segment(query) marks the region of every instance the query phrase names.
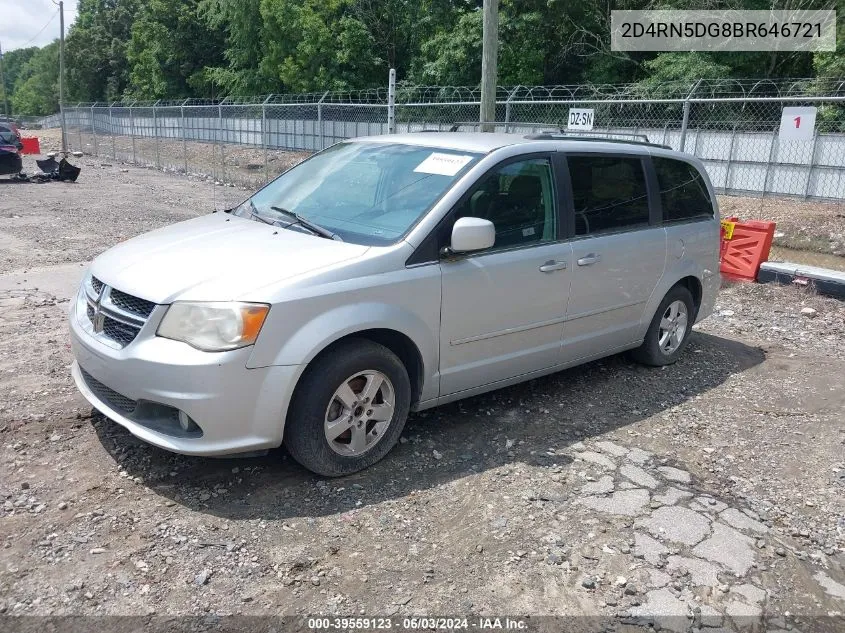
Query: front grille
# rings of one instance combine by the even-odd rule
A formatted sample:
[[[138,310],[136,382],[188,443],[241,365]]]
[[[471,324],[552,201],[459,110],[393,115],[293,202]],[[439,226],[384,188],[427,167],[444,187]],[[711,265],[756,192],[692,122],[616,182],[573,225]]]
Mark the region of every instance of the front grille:
[[[103,334],[107,337],[119,343],[124,347],[133,341],[141,329],[121,322],[107,316],[103,318]]]
[[[130,344],[137,336],[157,305],[153,302],[139,298],[106,285],[97,278],[92,276],[85,293],[87,298],[86,314],[94,335],[99,337],[111,347],[122,348]]]
[[[146,318],[150,315],[156,304],[152,302],[136,297],[112,288],[110,295],[111,302],[115,305],[136,315]]]
[[[138,402],[120,394],[98,381],[89,374],[84,369],[80,368],[83,379],[89,388],[96,396],[100,400],[115,410],[128,415],[135,411]]]

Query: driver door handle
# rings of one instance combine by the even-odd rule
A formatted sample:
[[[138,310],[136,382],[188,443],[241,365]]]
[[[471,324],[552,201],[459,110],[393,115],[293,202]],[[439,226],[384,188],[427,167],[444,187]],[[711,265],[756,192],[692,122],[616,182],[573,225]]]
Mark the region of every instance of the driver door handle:
[[[550,260],[545,263],[539,267],[539,271],[546,273],[566,269],[567,267],[567,261],[560,261]]]
[[[600,261],[601,258],[600,254],[595,253],[591,253],[577,260],[577,264],[580,266],[586,266],[594,264]]]

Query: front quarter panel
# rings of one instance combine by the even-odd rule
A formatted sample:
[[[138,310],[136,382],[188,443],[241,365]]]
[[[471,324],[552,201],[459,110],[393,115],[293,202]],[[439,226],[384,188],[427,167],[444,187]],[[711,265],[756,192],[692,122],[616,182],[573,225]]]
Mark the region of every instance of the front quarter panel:
[[[332,343],[345,336],[369,329],[388,329],[400,332],[414,342],[420,352],[423,365],[423,383],[420,401],[437,397],[439,389],[438,370],[438,348],[440,305],[440,267],[435,264],[370,274],[341,281],[335,281],[291,288],[287,295],[274,302],[248,363],[250,368],[277,365],[306,365]]]

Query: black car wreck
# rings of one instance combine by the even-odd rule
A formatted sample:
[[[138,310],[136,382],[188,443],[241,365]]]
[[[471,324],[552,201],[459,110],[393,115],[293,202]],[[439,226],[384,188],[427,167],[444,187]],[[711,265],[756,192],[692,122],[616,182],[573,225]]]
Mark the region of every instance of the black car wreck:
[[[0,176],[7,175],[18,175],[22,170],[22,161],[17,144],[17,139],[12,136],[11,132],[8,133],[0,131]]]

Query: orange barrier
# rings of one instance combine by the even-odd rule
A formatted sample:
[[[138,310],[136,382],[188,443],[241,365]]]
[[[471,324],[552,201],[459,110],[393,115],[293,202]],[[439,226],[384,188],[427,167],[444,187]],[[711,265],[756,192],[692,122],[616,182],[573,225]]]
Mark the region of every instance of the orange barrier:
[[[756,280],[761,264],[767,261],[772,243],[776,224],[772,222],[752,220],[741,222],[734,218],[729,218],[722,222],[722,242],[720,250],[720,271],[724,277],[742,280]]]
[[[23,149],[21,151],[22,154],[40,154],[40,145],[38,137],[22,137],[21,141],[23,145]]]

